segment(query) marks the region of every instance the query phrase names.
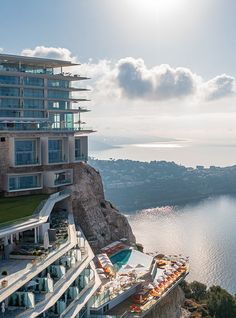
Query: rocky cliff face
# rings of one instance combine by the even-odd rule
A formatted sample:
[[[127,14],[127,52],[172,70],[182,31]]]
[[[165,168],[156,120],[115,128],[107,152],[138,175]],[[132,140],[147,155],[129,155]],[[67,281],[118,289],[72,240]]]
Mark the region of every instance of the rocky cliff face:
[[[70,187],[72,191],[72,207],[76,223],[80,225],[87,238],[95,241],[95,247],[100,248],[116,240],[126,237],[129,244],[135,243],[135,238],[131,228],[125,216],[120,213],[111,203],[105,200],[102,181],[99,172],[87,164],[81,163],[74,168],[74,185]]]
[[[152,311],[148,313],[145,317],[146,318],[180,318],[187,317],[182,311],[181,307],[184,301],[184,294],[181,288],[177,287],[168,294],[156,307],[152,309]]]
[[[105,200],[102,182],[100,174],[93,168],[87,164],[81,163],[74,167],[74,185],[70,187],[72,191],[71,202],[76,223],[81,227],[84,233],[89,240],[94,240],[95,244],[94,248],[98,249],[116,240],[123,238],[127,239],[128,243],[132,244],[136,243],[132,230],[125,216],[120,213],[111,203]],[[183,315],[181,307],[184,301],[184,294],[180,287],[176,287],[173,291],[158,304],[146,317],[149,318],[187,318],[188,316]]]

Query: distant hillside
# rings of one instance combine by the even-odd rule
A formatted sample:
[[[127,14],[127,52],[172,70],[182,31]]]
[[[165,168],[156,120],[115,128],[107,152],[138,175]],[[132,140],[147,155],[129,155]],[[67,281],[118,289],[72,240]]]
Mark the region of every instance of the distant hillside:
[[[124,211],[132,211],[143,208],[148,208],[163,205],[180,204],[197,200],[213,195],[226,194],[236,194],[236,166],[222,168],[213,166],[207,169],[200,166],[195,169],[178,165],[173,162],[159,161],[153,161],[149,163],[129,160],[99,160],[91,159],[90,164],[98,170],[102,176],[105,190],[107,198],[113,202],[118,208]]]

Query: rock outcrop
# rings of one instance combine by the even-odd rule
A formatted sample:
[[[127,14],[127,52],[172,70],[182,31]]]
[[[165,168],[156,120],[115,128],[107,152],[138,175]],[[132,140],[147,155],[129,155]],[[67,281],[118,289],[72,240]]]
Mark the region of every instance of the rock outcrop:
[[[72,208],[76,223],[81,226],[82,229],[87,238],[95,242],[95,247],[100,248],[114,241],[122,238],[126,238],[129,244],[135,244],[135,239],[132,230],[125,216],[120,213],[111,203],[105,200],[102,181],[100,173],[87,164],[81,163],[74,167],[74,185],[70,187],[72,191]]]

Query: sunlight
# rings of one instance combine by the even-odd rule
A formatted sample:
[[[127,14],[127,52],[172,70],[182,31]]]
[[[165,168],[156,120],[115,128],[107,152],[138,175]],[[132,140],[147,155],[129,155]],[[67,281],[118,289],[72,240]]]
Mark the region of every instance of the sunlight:
[[[158,13],[158,12],[163,14],[164,13],[170,13],[178,11],[183,8],[185,2],[187,1],[183,0],[132,0],[133,5],[136,6],[137,9],[143,11],[143,12],[148,11],[154,13],[152,12]]]

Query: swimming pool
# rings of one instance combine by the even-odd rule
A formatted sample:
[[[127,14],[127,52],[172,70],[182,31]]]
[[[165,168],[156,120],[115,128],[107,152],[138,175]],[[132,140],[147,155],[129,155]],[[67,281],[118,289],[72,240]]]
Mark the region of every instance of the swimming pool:
[[[110,257],[110,259],[112,263],[113,264],[118,266],[119,268],[119,269],[128,262],[129,259],[132,252],[132,250],[130,249],[127,249],[123,250]]]

